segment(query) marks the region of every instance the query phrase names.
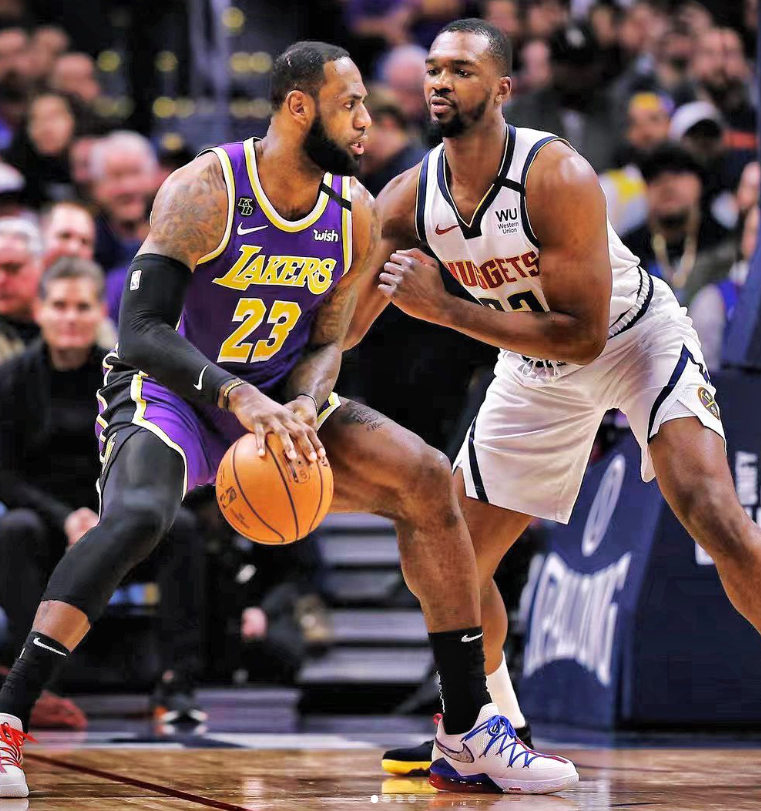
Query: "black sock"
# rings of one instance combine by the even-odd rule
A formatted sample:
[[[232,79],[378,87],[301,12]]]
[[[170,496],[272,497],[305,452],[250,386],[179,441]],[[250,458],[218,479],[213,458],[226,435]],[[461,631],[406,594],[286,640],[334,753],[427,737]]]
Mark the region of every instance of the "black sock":
[[[439,674],[444,717],[444,728],[447,734],[458,734],[466,732],[472,728],[482,707],[491,701],[486,685],[485,662],[483,647],[483,634],[481,626],[453,631],[429,633],[434,658]]]
[[[70,652],[60,643],[41,633],[31,632],[27,638],[23,649],[14,664],[0,692],[0,712],[14,715],[21,720],[24,730],[28,732],[31,711],[46,684],[55,676],[66,661]]]

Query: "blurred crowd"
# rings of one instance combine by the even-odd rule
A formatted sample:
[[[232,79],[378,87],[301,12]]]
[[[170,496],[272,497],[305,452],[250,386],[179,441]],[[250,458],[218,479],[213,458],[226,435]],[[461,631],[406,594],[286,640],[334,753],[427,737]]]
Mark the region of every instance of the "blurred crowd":
[[[370,92],[368,105],[374,121],[360,179],[376,195],[391,178],[418,162],[432,144],[422,90],[426,50],[443,24],[462,16],[481,16],[507,33],[514,46],[513,96],[504,113],[510,123],[558,133],[583,154],[599,174],[613,225],[649,272],[665,280],[694,318],[710,369],[720,367],[724,338],[758,241],[759,185],[756,72],[757,1],[597,0],[317,0],[298,22],[310,35],[346,45],[364,72]],[[48,575],[62,553],[96,522],[95,392],[104,355],[115,341],[121,291],[128,265],[147,233],[152,199],[168,174],[209,144],[159,137],[159,128],[135,132],[105,115],[103,80],[95,55],[75,50],[71,33],[50,20],[32,25],[23,0],[0,0],[0,363],[0,605],[6,614],[5,663],[23,638]],[[206,578],[240,586],[217,623],[234,620],[236,640],[257,647],[256,667],[263,668],[268,633],[278,637],[272,668],[293,678],[304,651],[303,627],[310,626],[319,645],[329,636],[320,607],[320,560],[309,552],[277,557],[219,542],[227,531],[207,493],[185,510],[161,552],[135,580],[159,582],[158,627],[163,636],[154,703],[195,713],[192,683],[226,652],[211,653],[202,631],[212,608],[203,608]],[[494,360],[494,350],[388,309],[360,347],[347,356],[341,392],[367,401],[444,450],[456,449],[469,412],[476,408]],[[84,723],[70,705],[52,703],[50,715],[72,725]],[[177,571],[192,572],[181,595],[172,585]],[[239,1],[255,22],[258,0]],[[152,90],[133,86],[133,97]]]

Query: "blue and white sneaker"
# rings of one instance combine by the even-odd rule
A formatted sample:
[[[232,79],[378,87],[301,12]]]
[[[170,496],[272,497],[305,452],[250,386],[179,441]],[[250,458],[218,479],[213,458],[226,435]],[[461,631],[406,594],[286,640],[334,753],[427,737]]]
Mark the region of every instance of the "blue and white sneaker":
[[[434,745],[441,755],[431,766],[429,782],[437,789],[445,791],[476,791],[480,792],[499,791],[507,793],[546,794],[566,790],[576,785],[580,777],[571,761],[558,756],[543,754],[528,748],[518,737],[508,719],[499,715],[497,705],[492,703],[483,706],[474,727],[467,733],[460,735],[446,735],[442,719],[439,723]]]

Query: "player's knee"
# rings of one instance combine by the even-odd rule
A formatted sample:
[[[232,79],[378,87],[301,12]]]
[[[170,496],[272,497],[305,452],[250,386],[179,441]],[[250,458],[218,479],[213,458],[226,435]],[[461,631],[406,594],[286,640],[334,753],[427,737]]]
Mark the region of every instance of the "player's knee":
[[[104,533],[111,541],[123,547],[126,554],[134,564],[145,559],[153,550],[171,525],[174,517],[168,506],[163,504],[159,499],[127,497],[111,505],[104,512],[100,525],[110,531]]]
[[[450,463],[446,456],[436,449],[421,442],[410,457],[406,470],[406,474],[400,482],[405,501],[417,509],[427,512],[434,510],[440,511],[443,505],[449,505],[450,499],[454,499],[454,488]]]

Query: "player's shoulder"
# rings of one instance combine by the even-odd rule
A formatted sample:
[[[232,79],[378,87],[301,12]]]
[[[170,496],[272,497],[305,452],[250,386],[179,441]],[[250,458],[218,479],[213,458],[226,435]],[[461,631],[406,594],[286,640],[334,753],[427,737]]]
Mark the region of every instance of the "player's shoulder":
[[[564,188],[575,187],[592,187],[599,188],[598,176],[587,160],[566,141],[558,136],[547,134],[552,140],[537,139],[535,143],[541,146],[532,160],[526,179],[527,190],[531,187],[550,193]]]
[[[427,160],[427,156],[419,162],[391,180],[382,190],[378,196],[377,203],[382,225],[382,236],[397,239],[402,239],[407,244],[414,245],[418,243],[415,227],[415,216],[419,177],[423,162]]]

